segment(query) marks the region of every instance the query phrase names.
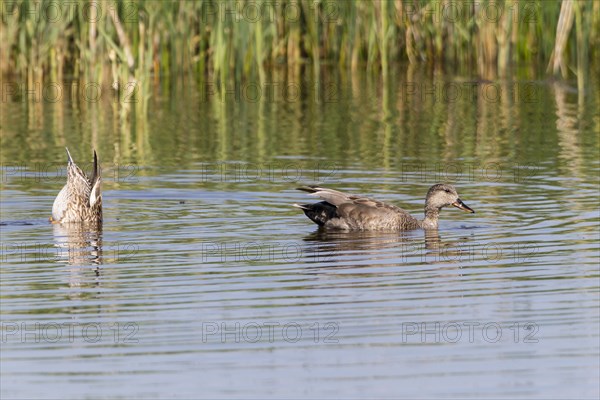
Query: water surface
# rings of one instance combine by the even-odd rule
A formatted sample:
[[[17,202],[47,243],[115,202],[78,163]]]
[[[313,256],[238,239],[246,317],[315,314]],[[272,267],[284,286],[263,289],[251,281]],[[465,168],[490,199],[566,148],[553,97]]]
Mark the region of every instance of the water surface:
[[[346,76],[331,72],[319,77],[320,87],[289,101],[206,96],[200,83],[158,86],[149,101],[147,115],[136,110],[126,117],[110,99],[95,104],[69,99],[56,103],[33,104],[22,99],[2,103],[2,159],[1,224],[2,398],[166,398],[316,397],[539,398],[598,398],[599,362],[599,145],[598,82],[593,82],[588,93],[578,93],[573,83],[559,84],[528,76],[485,83],[474,78],[402,71],[384,84],[373,76]],[[452,182],[475,215],[444,209],[438,234],[321,232],[291,204],[312,199],[294,188],[300,184],[317,183],[386,200],[421,216],[426,189],[440,181]],[[101,232],[55,226],[47,222],[53,200],[63,184],[66,145],[82,167],[90,169],[91,147],[98,150],[103,168],[105,222]],[[474,81],[477,96],[444,97],[443,90]],[[505,94],[497,99],[480,95],[491,87]]]

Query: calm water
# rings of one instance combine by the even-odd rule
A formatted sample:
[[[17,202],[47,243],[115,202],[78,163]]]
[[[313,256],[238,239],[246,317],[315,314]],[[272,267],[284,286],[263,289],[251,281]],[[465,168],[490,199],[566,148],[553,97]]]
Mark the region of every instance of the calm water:
[[[124,105],[106,95],[96,104],[67,97],[56,103],[33,103],[21,98],[2,103],[1,282],[2,339],[1,390],[2,398],[260,397],[598,398],[600,366],[599,227],[600,124],[598,82],[592,82],[586,92],[577,92],[575,83],[558,84],[526,75],[511,81],[474,82],[471,77],[433,75],[406,70],[395,74],[384,86],[377,77],[324,74],[317,82],[274,73],[272,82],[301,88],[299,96],[275,91],[274,97],[252,95],[247,85],[222,100],[206,94],[213,88],[181,80],[154,88],[145,114],[138,103],[125,116]],[[453,182],[476,215],[445,208],[438,235],[420,232],[363,234],[321,232],[291,204],[311,200],[294,187],[314,182],[392,202],[420,216],[427,187],[439,181]],[[82,167],[90,169],[91,149],[97,148],[103,168],[105,224],[101,232],[62,228],[47,223],[54,198],[64,183],[65,145]]]

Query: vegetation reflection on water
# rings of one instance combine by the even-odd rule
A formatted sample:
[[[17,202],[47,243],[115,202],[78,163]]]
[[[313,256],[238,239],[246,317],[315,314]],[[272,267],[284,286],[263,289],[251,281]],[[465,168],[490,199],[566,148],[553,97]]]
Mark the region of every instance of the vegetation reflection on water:
[[[522,70],[513,80],[480,81],[407,67],[382,78],[323,69],[321,76],[291,76],[282,70],[273,70],[269,87],[246,84],[215,95],[209,84],[193,85],[186,78],[166,80],[154,88],[145,112],[133,106],[124,116],[122,103],[104,93],[96,103],[69,97],[56,103],[26,101],[2,102],[2,311],[3,317],[2,394],[17,397],[44,396],[45,389],[68,396],[198,396],[200,387],[208,397],[281,396],[292,386],[302,395],[421,395],[453,397],[508,396],[591,396],[598,395],[598,198],[599,150],[598,81],[592,80],[587,91],[578,91],[569,82],[539,81],[535,72]],[[438,233],[411,232],[396,234],[321,232],[290,204],[307,200],[292,189],[299,184],[315,182],[393,202],[421,217],[426,188],[439,180],[455,183],[463,200],[478,212],[474,216],[444,209]],[[54,197],[64,183],[65,145],[83,167],[89,170],[90,149],[97,149],[103,167],[105,222],[102,232],[66,230],[46,223]],[[73,339],[21,341],[21,324],[74,324]],[[95,342],[81,328],[99,327],[104,336]]]

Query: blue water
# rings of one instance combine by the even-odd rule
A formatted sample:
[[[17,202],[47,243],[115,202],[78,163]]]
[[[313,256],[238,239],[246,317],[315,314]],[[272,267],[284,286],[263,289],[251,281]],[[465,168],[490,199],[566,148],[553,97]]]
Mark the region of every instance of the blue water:
[[[197,102],[183,102],[170,106],[179,110],[164,115],[164,103],[177,99],[158,97],[141,129],[139,120],[128,137],[113,132],[113,125],[73,114],[66,103],[62,123],[56,125],[56,109],[42,112],[43,127],[29,133],[58,135],[63,125],[67,139],[83,132],[84,144],[47,142],[42,150],[18,138],[27,133],[27,119],[19,120],[23,104],[2,103],[3,114],[21,123],[3,126],[3,165],[1,223],[2,398],[400,398],[599,398],[600,360],[598,155],[597,114],[577,107],[577,98],[555,96],[555,88],[541,85],[544,103],[485,104],[465,101],[459,104],[422,103],[407,115],[399,98],[383,117],[376,85],[332,105],[305,109],[303,104],[233,104],[227,114],[198,125]],[[451,181],[475,214],[443,209],[439,233],[323,233],[291,204],[312,200],[294,187],[313,182],[391,202],[420,217],[427,187],[440,180]],[[104,224],[102,232],[71,229],[47,223],[52,202],[64,182],[64,170],[39,167],[63,165],[63,144],[69,144],[76,161],[89,166],[92,146],[99,150],[104,176]],[[84,134],[97,128],[98,138]]]

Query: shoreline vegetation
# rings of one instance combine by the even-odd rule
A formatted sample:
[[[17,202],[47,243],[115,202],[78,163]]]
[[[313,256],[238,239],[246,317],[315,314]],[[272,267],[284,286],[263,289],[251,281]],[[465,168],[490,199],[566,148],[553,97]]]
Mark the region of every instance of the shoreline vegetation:
[[[272,67],[287,68],[291,76],[300,77],[302,71],[312,68],[316,76],[324,67],[353,72],[360,70],[382,75],[384,83],[389,79],[389,69],[399,63],[470,74],[483,80],[509,76],[516,69],[533,64],[545,68],[548,77],[577,78],[578,89],[584,88],[589,76],[590,60],[597,58],[600,45],[600,2],[591,0],[542,1],[538,0],[372,0],[357,1],[337,0],[265,0],[173,1],[145,0],[123,1],[63,0],[2,1],[0,28],[0,72],[4,81],[19,80],[28,87],[40,82],[63,82],[65,78],[109,85],[127,95],[149,97],[151,81],[157,84],[163,77],[192,75],[200,83],[210,80],[220,86],[232,81],[241,82],[253,79],[264,84]]]

